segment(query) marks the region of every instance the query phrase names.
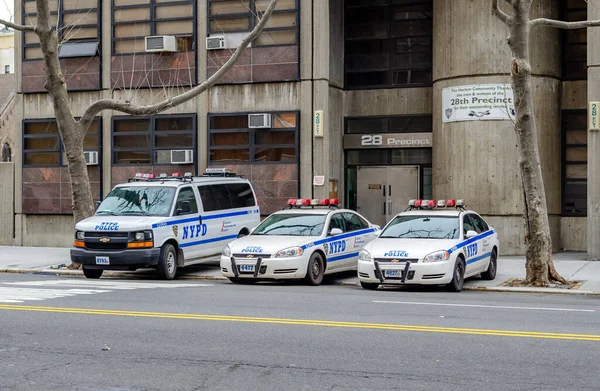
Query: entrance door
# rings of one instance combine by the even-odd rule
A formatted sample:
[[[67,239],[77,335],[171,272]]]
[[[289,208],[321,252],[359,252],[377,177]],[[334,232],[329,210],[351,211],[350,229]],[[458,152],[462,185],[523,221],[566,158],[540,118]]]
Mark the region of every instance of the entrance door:
[[[373,223],[383,227],[386,223],[398,213],[406,208],[410,199],[417,199],[419,195],[419,166],[392,166],[390,167],[358,167],[357,172],[357,210]]]

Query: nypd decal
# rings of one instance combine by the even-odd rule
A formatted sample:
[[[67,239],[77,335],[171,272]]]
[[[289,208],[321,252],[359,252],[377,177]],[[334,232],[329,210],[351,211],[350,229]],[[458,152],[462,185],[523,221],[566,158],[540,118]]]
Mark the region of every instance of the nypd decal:
[[[197,224],[193,225],[185,226],[183,228],[182,240],[197,238],[201,236],[205,236],[207,233],[207,225],[205,224],[199,225],[201,224]]]
[[[104,231],[118,231],[119,229],[119,224],[116,222],[103,222],[95,226],[95,230]]]
[[[329,250],[328,254],[335,254],[343,252],[346,250],[346,241],[344,240],[340,240],[336,241],[332,241],[329,245]]]
[[[402,250],[393,250],[386,252],[384,255],[384,257],[408,257],[408,253],[406,251]]]

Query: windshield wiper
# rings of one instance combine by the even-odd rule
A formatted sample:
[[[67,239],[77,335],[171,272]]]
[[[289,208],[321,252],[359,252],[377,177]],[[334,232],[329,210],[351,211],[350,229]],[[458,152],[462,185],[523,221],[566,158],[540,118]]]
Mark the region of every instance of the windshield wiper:
[[[97,211],[96,214],[106,214],[115,216],[118,215],[114,212],[109,210],[100,210],[102,211]]]
[[[125,214],[138,215],[147,215],[150,213],[143,211],[123,211],[121,212],[124,216]]]

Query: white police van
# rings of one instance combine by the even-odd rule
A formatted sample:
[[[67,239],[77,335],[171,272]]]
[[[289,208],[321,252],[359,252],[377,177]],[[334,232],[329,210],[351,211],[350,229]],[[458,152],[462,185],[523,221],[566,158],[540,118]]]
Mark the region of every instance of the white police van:
[[[358,263],[358,277],[363,288],[368,289],[377,289],[379,285],[418,284],[444,284],[449,291],[457,292],[462,290],[464,279],[479,274],[485,279],[493,280],[496,276],[499,241],[497,233],[475,212],[464,209],[464,202],[460,200],[411,200],[407,210],[396,215],[384,228],[375,239],[360,252]]]
[[[235,283],[255,282],[259,280],[302,279],[312,285],[320,285],[324,275],[349,270],[356,270],[359,250],[376,237],[375,232],[381,228],[370,223],[362,216],[356,212],[338,208],[338,199],[312,200],[308,199],[302,200],[290,199],[286,208],[271,215],[247,236],[235,240],[227,245],[223,250],[220,263],[222,274]]]
[[[71,251],[71,262],[82,264],[84,275],[88,278],[100,278],[104,270],[133,270],[146,267],[156,268],[160,278],[173,279],[178,267],[204,262],[206,257],[219,254],[225,243],[247,234],[260,223],[260,212],[254,189],[249,181],[230,172],[226,169],[207,169],[205,174],[195,178],[188,173],[182,176],[176,173],[169,177],[165,173],[156,178],[153,174],[138,174],[127,183],[117,185],[99,205],[94,216],[79,222],[75,228],[74,247]]]

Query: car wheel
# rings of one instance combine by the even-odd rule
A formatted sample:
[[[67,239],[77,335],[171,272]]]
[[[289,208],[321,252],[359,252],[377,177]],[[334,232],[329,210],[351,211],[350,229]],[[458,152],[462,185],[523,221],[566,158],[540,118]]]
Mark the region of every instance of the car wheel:
[[[228,277],[229,281],[235,284],[252,284],[257,282],[257,280],[255,279],[244,278]]]
[[[82,267],[84,276],[89,279],[98,279],[102,276],[103,272],[103,270],[101,269],[89,269],[84,266]]]
[[[462,290],[464,282],[465,267],[465,263],[463,258],[458,258],[456,261],[453,272],[453,277],[450,283],[446,285],[446,289],[451,292],[459,292]]]
[[[311,257],[308,263],[307,273],[305,278],[305,282],[309,284],[314,286],[322,284],[324,273],[324,264],[322,256],[318,253],[315,252]]]
[[[175,277],[177,269],[177,254],[173,245],[169,244],[166,244],[162,247],[159,262],[157,269],[158,275],[161,279],[171,280]]]
[[[241,238],[247,236],[248,234],[247,230],[245,229],[243,229],[243,230],[239,232],[237,238]]]
[[[376,283],[372,283],[360,282],[362,288],[368,290],[377,290],[379,286],[380,285]]]
[[[481,274],[482,279],[487,280],[494,280],[496,276],[497,270],[497,253],[495,249],[491,253],[489,265],[487,270]]]

